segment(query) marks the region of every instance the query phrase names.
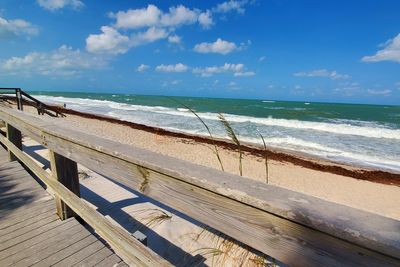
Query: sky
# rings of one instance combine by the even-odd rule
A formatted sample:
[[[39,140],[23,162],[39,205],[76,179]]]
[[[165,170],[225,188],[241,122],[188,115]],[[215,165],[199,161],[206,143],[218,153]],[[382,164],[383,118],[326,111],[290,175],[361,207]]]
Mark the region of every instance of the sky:
[[[105,1],[91,0],[0,0],[0,87],[20,87],[28,91],[37,90],[164,95],[310,101],[385,104],[400,104],[400,1],[396,0],[304,0],[300,1],[284,0],[158,1],[122,0]]]

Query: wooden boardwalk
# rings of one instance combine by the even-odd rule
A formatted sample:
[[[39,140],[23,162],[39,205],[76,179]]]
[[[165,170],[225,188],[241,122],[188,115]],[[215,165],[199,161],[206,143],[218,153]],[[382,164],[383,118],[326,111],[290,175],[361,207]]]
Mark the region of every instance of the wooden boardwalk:
[[[127,266],[118,256],[74,218],[61,221],[56,213],[55,201],[23,167],[16,161],[8,162],[8,154],[0,145],[0,266],[99,266]]]

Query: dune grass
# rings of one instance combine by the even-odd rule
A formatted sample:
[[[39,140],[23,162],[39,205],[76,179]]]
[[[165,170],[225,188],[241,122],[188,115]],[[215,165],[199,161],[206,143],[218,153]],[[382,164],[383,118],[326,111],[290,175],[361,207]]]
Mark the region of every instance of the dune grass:
[[[154,208],[152,209],[143,209],[135,211],[135,213],[141,214],[142,213],[146,213],[146,215],[143,219],[143,224],[148,227],[151,228],[155,227],[163,223],[164,222],[172,219],[172,213],[171,215],[160,209]]]
[[[260,136],[262,140],[264,148],[265,157],[265,161],[266,177],[266,182],[268,185],[269,181],[269,176],[268,159],[268,152],[265,140],[262,134],[260,134]]]
[[[218,161],[220,166],[221,170],[224,171],[224,169],[222,161],[219,153],[218,148],[215,142],[214,136],[213,136],[209,127],[205,122],[197,113],[197,112],[187,105],[176,100],[177,99],[171,99],[174,101],[190,111],[191,113],[195,115],[195,116],[201,123],[205,128],[207,131],[209,136],[210,136],[212,143],[214,149],[213,152],[217,158]]]
[[[202,247],[193,251],[193,252],[211,260],[211,266],[266,266],[269,262],[267,256],[254,251],[249,247],[220,232],[216,232],[211,228],[207,227],[202,229],[199,233],[193,234],[192,240],[199,243],[200,239],[207,242],[208,246]]]
[[[228,136],[232,141],[232,142],[236,144],[239,154],[239,172],[240,176],[243,176],[243,167],[242,165],[243,153],[241,149],[241,144],[231,125],[226,119],[222,113],[218,113],[218,117],[220,121],[224,127],[226,132]]]

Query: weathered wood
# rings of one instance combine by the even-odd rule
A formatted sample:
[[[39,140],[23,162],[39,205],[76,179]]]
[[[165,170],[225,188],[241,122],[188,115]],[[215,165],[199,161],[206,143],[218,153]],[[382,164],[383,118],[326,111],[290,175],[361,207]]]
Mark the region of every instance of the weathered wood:
[[[395,265],[399,263],[400,253],[400,243],[399,222],[373,214],[332,203],[298,193],[178,160],[140,149],[71,130],[58,125],[54,125],[17,111],[0,109],[0,118],[12,124],[23,132],[52,150],[79,163],[101,174],[106,175],[131,188],[162,202],[254,248],[290,265],[315,265],[334,266],[343,264],[350,265]],[[37,176],[47,178],[37,169]],[[388,257],[377,252],[393,256]]]
[[[116,255],[112,255],[108,257],[102,261],[97,264],[96,263],[96,267],[101,267],[116,266],[116,264],[119,264],[120,260]]]
[[[62,261],[68,265],[70,263],[83,261],[90,255],[95,253],[101,248],[107,256],[115,254],[107,247],[74,218],[72,218],[61,221],[56,214],[56,210],[54,206],[54,201],[51,197],[27,172],[17,161],[0,164],[0,266],[30,266],[43,260],[56,254],[62,250],[66,250],[81,240],[90,237],[91,241],[90,249],[82,247],[79,251],[74,250],[72,255],[68,254],[64,254],[59,258],[55,257],[57,262]],[[14,206],[10,207],[9,201],[18,198],[18,211],[14,213]],[[40,201],[36,203],[31,203],[34,199],[50,198],[53,200]],[[0,145],[0,154],[4,153],[8,154]],[[101,256],[97,261],[102,261],[106,256]],[[68,262],[63,258],[68,257]]]
[[[53,265],[58,267],[71,266],[79,262],[83,259],[85,259],[95,253],[106,246],[103,244],[99,242],[95,242],[85,247],[77,252],[62,260]]]
[[[4,242],[0,243],[0,251],[6,249],[22,242],[30,239],[40,234],[50,230],[63,223],[59,220],[55,220],[41,227],[35,229],[24,234],[8,240]]]
[[[52,200],[47,202],[38,204],[39,205],[31,206],[27,207],[27,210],[26,210],[22,212],[22,211],[18,214],[13,214],[9,216],[7,216],[7,220],[3,221],[5,222],[0,222],[0,230],[14,225],[15,224],[19,223],[41,214],[49,211],[53,211],[54,212],[53,208],[53,204]],[[0,219],[1,221],[1,216]]]
[[[39,253],[30,259],[30,261],[26,260],[16,263],[15,266],[25,266],[29,264],[29,266],[51,266],[69,256],[75,253],[89,245],[93,243],[99,243],[95,237],[89,233],[83,232],[79,232],[71,236],[64,236],[68,239],[62,244],[58,245],[58,244],[51,247],[46,247],[42,249]]]
[[[75,266],[90,267],[94,266],[108,257],[113,253],[108,249],[106,247],[104,248],[103,248],[98,251],[80,262],[72,266]]]
[[[4,144],[37,176],[61,198],[70,208],[93,228],[105,240],[117,251],[124,261],[131,265],[144,266],[170,266],[170,264],[138,241],[122,228],[113,224],[103,216],[101,215],[86,203],[60,183],[50,176],[51,175],[37,165],[31,158],[21,151],[4,137],[0,136],[0,141]]]
[[[64,242],[60,242],[60,235],[67,234],[71,236],[78,232],[85,230],[73,217],[71,219],[63,221],[63,223],[56,227],[50,230],[18,244],[18,245],[9,248],[0,252],[0,266],[6,266],[21,260],[24,258],[32,259],[33,255],[37,254],[38,251],[48,246],[53,246]]]
[[[8,140],[14,144],[17,147],[22,150],[22,136],[20,131],[11,125],[7,123],[6,126],[6,133]],[[18,159],[9,151],[9,159],[10,161],[14,161]]]
[[[52,173],[52,177],[62,184],[72,192],[80,198],[80,193],[78,172],[77,163],[52,151],[49,151],[50,160]],[[60,196],[55,195],[56,202],[57,212],[61,220],[76,216],[75,212],[64,203],[59,197]]]
[[[79,233],[79,238],[84,238],[86,233],[83,228],[76,220],[72,219],[67,221],[59,226],[41,234],[31,239],[27,240],[0,252],[0,266],[6,266],[14,264],[17,262],[24,261],[29,263],[27,264],[33,264],[43,258],[50,255],[59,249],[61,249],[69,245],[69,242],[75,242],[78,240],[71,238],[77,233]],[[60,237],[64,237],[61,243],[60,241]],[[42,257],[39,260],[38,257]]]
[[[13,233],[17,232],[16,231],[31,225],[35,223],[37,223],[47,219],[49,217],[53,217],[56,215],[55,214],[54,210],[51,210],[44,213],[40,214],[39,214],[29,220],[25,220],[21,222],[16,223],[4,229],[0,229],[0,234],[1,238],[11,232]]]

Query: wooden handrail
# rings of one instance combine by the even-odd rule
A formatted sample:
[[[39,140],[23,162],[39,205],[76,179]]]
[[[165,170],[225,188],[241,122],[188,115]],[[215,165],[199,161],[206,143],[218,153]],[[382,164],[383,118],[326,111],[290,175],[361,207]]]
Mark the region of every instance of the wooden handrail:
[[[36,107],[37,110],[39,115],[47,114],[48,115],[57,117],[58,115],[63,116],[64,116],[60,111],[49,106],[45,104],[39,100],[33,97],[29,94],[24,91],[20,88],[0,88],[0,91],[13,91],[15,95],[15,99],[17,104],[17,108],[20,110],[23,110],[23,102],[25,101],[31,105]],[[48,111],[50,110],[55,113],[56,114],[54,114]],[[30,100],[28,100],[28,101],[24,99],[24,97]],[[32,104],[30,103],[34,103],[34,105]]]
[[[53,121],[45,120],[12,109],[0,108],[0,119],[18,129],[23,133],[55,152],[100,173],[190,216],[195,219],[251,247],[290,265],[299,266],[375,265],[386,266],[400,264],[400,222],[392,219],[330,202],[288,190],[190,163],[66,128]]]

